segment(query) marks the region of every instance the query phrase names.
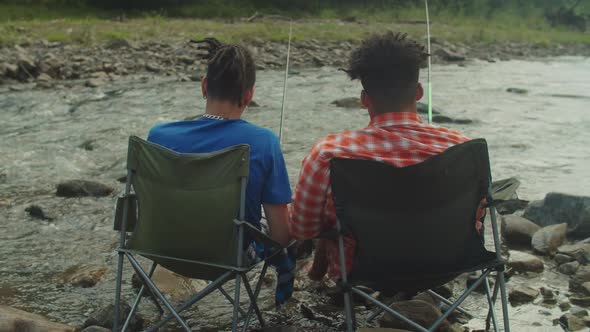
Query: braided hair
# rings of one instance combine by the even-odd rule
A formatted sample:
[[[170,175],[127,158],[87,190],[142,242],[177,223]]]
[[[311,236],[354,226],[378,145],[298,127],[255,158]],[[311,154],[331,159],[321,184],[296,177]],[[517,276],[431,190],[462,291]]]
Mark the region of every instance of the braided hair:
[[[420,66],[424,66],[429,54],[425,52],[425,47],[407,38],[407,33],[395,33],[390,31],[383,34],[373,35],[363,41],[360,47],[354,51],[351,55],[347,69],[343,69],[348,75],[351,80],[359,79],[365,91],[374,101],[378,109],[387,110],[406,105],[411,102],[415,101],[416,91],[418,83]]]
[[[241,45],[235,44],[223,44],[214,38],[206,38],[202,40],[192,40],[191,42],[201,44],[198,49],[207,51],[202,57],[207,61],[207,94],[209,98],[231,101],[241,107],[244,95],[249,89],[253,88],[256,80],[255,64],[252,56],[248,49]]]

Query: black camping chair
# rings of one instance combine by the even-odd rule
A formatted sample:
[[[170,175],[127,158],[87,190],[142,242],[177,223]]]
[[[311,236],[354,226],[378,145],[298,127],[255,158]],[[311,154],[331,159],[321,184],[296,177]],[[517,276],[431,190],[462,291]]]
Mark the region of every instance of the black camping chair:
[[[486,292],[489,308],[486,325],[489,329],[491,318],[495,332],[498,328],[494,309],[495,301],[500,290],[505,331],[510,332],[504,274],[504,262],[501,256],[498,230],[491,192],[491,176],[487,144],[484,139],[476,139],[450,148],[443,153],[413,166],[399,168],[376,161],[349,159],[332,159],[331,164],[331,182],[338,222],[337,227],[341,266],[344,266],[343,236],[347,235],[355,237],[356,247],[352,270],[348,275],[343,271],[340,283],[344,296],[347,331],[354,331],[355,323],[352,301],[352,292],[378,306],[380,310],[369,318],[385,311],[403,321],[417,331],[434,331],[465,299],[470,293],[483,284]],[[441,297],[450,306],[431,327],[422,327],[355,286],[362,285],[386,292],[417,292],[432,289],[452,280],[462,273],[482,271],[478,279],[453,303]],[[488,200],[496,253],[485,250],[483,239],[475,229],[476,210],[484,197]],[[486,277],[496,271],[496,282],[492,294]]]

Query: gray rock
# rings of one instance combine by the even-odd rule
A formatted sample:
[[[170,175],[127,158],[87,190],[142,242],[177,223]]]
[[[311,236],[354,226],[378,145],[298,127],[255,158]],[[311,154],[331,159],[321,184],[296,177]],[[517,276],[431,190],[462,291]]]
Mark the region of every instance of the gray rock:
[[[563,223],[562,224],[552,225],[544,227],[536,232],[533,236],[531,243],[534,250],[542,254],[548,254],[550,255],[556,253],[558,247],[562,245],[565,240],[566,236],[567,228],[567,224]]]
[[[573,307],[569,310],[570,312],[570,313],[577,317],[587,317],[588,315],[588,311],[585,309],[578,307]]]
[[[113,328],[114,319],[115,317],[114,306],[115,305],[111,304],[107,306],[98,310],[91,314],[89,318],[83,324],[82,328],[86,328],[92,326],[96,326],[111,329]],[[129,327],[131,331],[138,331],[142,329],[144,324],[144,320],[141,316],[136,313],[132,318]],[[119,313],[119,325],[121,327],[131,310],[131,307],[126,303],[121,303]]]
[[[344,98],[333,101],[331,104],[338,106],[336,107],[347,108],[351,108],[359,109],[363,106],[361,104],[360,98],[356,97],[347,97],[349,98]]]
[[[421,114],[427,114],[428,112],[428,106],[426,103],[418,102],[417,105],[417,112]],[[442,114],[442,110],[436,107],[433,107],[433,115],[438,115]]]
[[[515,88],[511,87],[506,90],[508,92],[518,94],[527,94],[528,92],[528,90],[527,89],[519,88]]]
[[[572,297],[571,296],[570,301],[572,304],[587,308],[590,307],[590,297]]]
[[[569,245],[565,245],[561,246],[557,249],[558,254],[562,254],[571,257],[571,260],[576,260],[582,264],[587,264],[590,260],[590,239],[586,239],[577,243]]]
[[[580,266],[577,271],[575,275],[570,278],[569,283],[569,287],[570,291],[585,294],[590,294],[584,286],[583,287],[584,283],[590,282],[590,266]]]
[[[58,274],[57,281],[61,284],[70,284],[77,287],[87,288],[95,286],[99,282],[101,281],[108,269],[104,266],[90,265],[76,265],[69,268],[59,275]]]
[[[518,199],[510,199],[508,200],[496,200],[495,202],[498,213],[502,215],[511,214],[515,213],[516,211],[523,210],[528,206],[529,202],[529,201]]]
[[[519,286],[509,292],[509,300],[512,305],[515,306],[526,303],[532,302],[539,294],[539,290],[526,286]]]
[[[508,215],[502,216],[501,227],[501,231],[502,235],[507,243],[511,245],[518,245],[530,247],[532,238],[533,236],[541,227],[529,220],[515,215]]]
[[[577,261],[572,261],[574,262],[565,263],[559,266],[558,269],[559,272],[566,275],[575,275],[580,265]]]
[[[429,303],[419,300],[409,300],[411,301],[406,301],[394,303],[391,307],[393,309],[422,326],[427,328],[442,315],[441,311],[436,307]],[[410,329],[412,328],[404,322],[388,314],[384,314],[379,321],[379,326],[387,328]],[[450,324],[445,320],[440,327],[441,330],[448,329]]]
[[[103,86],[106,84],[107,84],[107,80],[96,78],[92,78],[87,80],[86,79],[85,86],[93,88],[95,88]]]
[[[0,331],[15,331],[39,332],[43,331],[66,332],[73,332],[75,328],[62,324],[52,322],[43,316],[27,312],[2,305],[0,305]]]
[[[585,322],[581,319],[577,317],[570,313],[566,313],[560,317],[559,321],[564,325],[571,331],[577,331],[581,330],[585,328]]]
[[[557,253],[554,257],[555,262],[559,265],[570,262],[576,259],[568,255]]]
[[[562,223],[567,223],[568,227],[568,235],[577,238],[585,238],[590,237],[590,197],[576,196],[558,193],[548,193],[544,200],[531,202],[522,216],[542,226],[552,225]]]
[[[83,180],[70,180],[58,184],[56,194],[59,197],[86,197],[84,196],[102,197],[110,195],[114,190],[113,188],[103,184],[96,182],[89,181]]]
[[[510,250],[509,253],[509,257],[508,266],[516,272],[532,272],[539,273],[544,270],[544,265],[542,260],[535,256],[530,254],[518,251]]]
[[[31,205],[26,208],[25,209],[25,213],[26,212],[33,218],[42,220],[51,221],[54,219],[52,218],[47,216],[41,207],[37,205]]]

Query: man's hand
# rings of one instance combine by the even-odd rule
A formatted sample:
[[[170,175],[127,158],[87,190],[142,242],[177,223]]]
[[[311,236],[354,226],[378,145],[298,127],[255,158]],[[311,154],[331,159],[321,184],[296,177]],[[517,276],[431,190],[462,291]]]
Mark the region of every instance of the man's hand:
[[[284,247],[288,245],[291,238],[288,226],[289,211],[288,204],[263,204],[263,206],[270,230],[271,236],[272,239],[280,244]]]

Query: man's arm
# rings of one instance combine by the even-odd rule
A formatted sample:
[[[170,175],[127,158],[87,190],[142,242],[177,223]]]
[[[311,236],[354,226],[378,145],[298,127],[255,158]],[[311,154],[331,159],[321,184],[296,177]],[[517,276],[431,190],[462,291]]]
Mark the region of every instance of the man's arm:
[[[327,200],[330,193],[330,179],[329,158],[326,153],[322,153],[323,145],[320,141],[311,150],[308,155],[304,158],[290,211],[289,228],[292,236],[299,240],[311,239],[317,237],[324,230],[331,226],[327,224],[336,217],[331,216],[331,212],[325,209]]]
[[[280,244],[284,247],[288,246],[291,236],[288,227],[289,209],[288,204],[263,204],[265,215],[267,219],[270,230],[271,238]]]

